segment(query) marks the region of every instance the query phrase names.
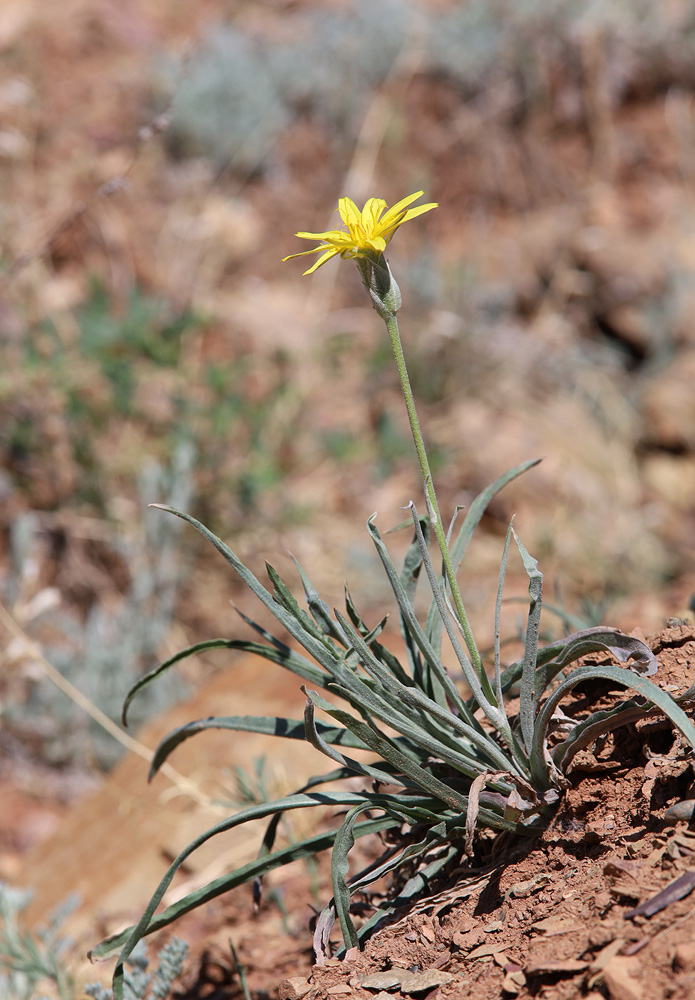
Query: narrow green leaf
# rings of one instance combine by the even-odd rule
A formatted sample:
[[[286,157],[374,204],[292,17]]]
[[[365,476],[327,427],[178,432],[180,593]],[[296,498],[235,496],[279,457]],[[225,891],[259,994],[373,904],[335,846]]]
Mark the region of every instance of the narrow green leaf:
[[[425,714],[417,704],[406,706],[412,710],[408,719],[394,712],[390,718],[385,719],[390,727],[396,730],[401,735],[392,739],[401,752],[409,756],[418,765],[426,763],[429,758],[439,759],[472,780],[484,769],[508,770],[494,767],[487,755],[480,753],[464,738],[456,739],[456,733],[447,732],[433,724],[427,729],[419,721]],[[509,794],[513,785],[500,779],[490,783],[490,787],[504,794]],[[349,693],[338,684],[331,684],[329,690],[343,698],[349,700]]]
[[[471,504],[457,537],[451,549],[451,555],[455,570],[458,571],[472,537],[492,499],[507,485],[527,471],[539,464],[543,460],[539,459],[528,460],[512,468],[504,473],[491,484],[478,494]]]
[[[395,781],[394,776],[380,769],[345,756],[332,748],[322,735],[314,716],[314,706],[303,685],[302,689],[306,697],[306,702],[304,720],[305,737],[309,743],[322,753],[352,772],[366,777],[370,777],[379,782],[390,784]],[[366,749],[365,745],[353,736],[352,739],[362,747]],[[325,730],[330,731],[331,727],[321,726]],[[348,730],[342,730],[347,734]]]
[[[396,797],[391,813],[400,817],[402,822],[434,824],[442,817],[442,805],[440,800],[424,795],[409,794]],[[341,767],[324,774],[310,778],[295,794],[302,794],[321,785],[352,778],[354,772],[350,769]],[[283,815],[279,813],[273,816],[266,829],[259,853],[259,857],[272,851],[279,823]],[[400,774],[390,775],[390,784],[400,784],[402,778]],[[390,768],[389,762],[383,762],[383,768]]]
[[[422,566],[422,560],[419,545],[415,534],[406,555],[400,577],[404,592],[410,603],[413,603]],[[420,518],[420,529],[428,544],[430,536],[430,522],[428,517],[424,516]]]
[[[363,943],[375,930],[381,922],[403,907],[407,906],[427,892],[433,879],[455,859],[459,858],[462,853],[462,848],[458,845],[463,843],[462,837],[426,866],[409,879],[397,897],[376,910],[372,915],[360,928],[358,935],[358,943]],[[344,957],[344,950],[340,949],[337,957]]]
[[[138,680],[130,689],[123,704],[122,715],[123,725],[127,724],[126,718],[129,707],[137,694],[177,663],[199,652],[215,648],[224,648],[254,654],[286,668],[311,683],[324,687],[328,679],[325,673],[283,644],[279,643],[274,647],[245,640],[212,639],[195,644],[178,652]]]
[[[542,587],[543,577],[537,562],[528,552],[512,527],[512,534],[522,558],[524,568],[529,578],[529,608],[526,628],[524,658],[522,663],[519,716],[522,735],[527,754],[530,754],[533,741],[536,709],[535,681],[542,602]]]
[[[559,671],[569,664],[591,653],[607,651],[622,663],[634,659],[636,668],[645,676],[652,676],[658,670],[658,661],[647,645],[639,639],[612,628],[600,626],[580,631],[539,651],[537,657],[537,668],[544,667],[542,671],[536,670],[536,696],[538,697]],[[505,693],[522,676],[523,660],[512,665],[502,674],[502,686]]]
[[[151,780],[171,753],[182,743],[196,734],[208,730],[230,730],[264,734],[299,740],[306,740],[304,724],[302,721],[279,717],[259,717],[213,716],[189,722],[173,730],[163,738],[155,749],[148,780]],[[337,744],[355,749],[368,749],[347,730],[318,723],[318,732],[328,744]]]
[[[542,459],[534,459],[523,463],[507,471],[477,495],[471,504],[456,538],[450,549],[454,570],[457,574],[471,539],[483,516],[488,506],[497,493],[516,478],[539,463]],[[440,649],[443,625],[433,601],[427,618],[426,633],[432,645],[436,650]]]
[[[325,635],[332,637],[344,646],[348,644],[337,623],[332,619],[329,606],[321,597],[301,565],[295,557],[290,554],[299,574],[304,590],[306,599],[312,616]]]
[[[368,866],[366,870],[352,878],[349,883],[351,895],[362,890],[388,874],[396,870],[407,861],[411,861],[417,857],[452,839],[460,837],[461,820],[460,816],[446,818],[433,824],[428,828],[423,839],[415,843],[411,843],[403,849],[396,852],[384,861],[379,861]]]
[[[375,546],[385,570],[398,605],[401,616],[402,628],[411,665],[416,678],[419,670],[415,653],[415,647],[420,650],[429,668],[437,670],[438,659],[415,615],[414,609],[406,594],[398,574],[374,521],[376,515],[372,515],[367,522],[367,528]]]
[[[421,653],[410,632],[407,621],[401,611],[400,616],[400,623],[401,633],[404,640],[412,674],[418,685],[431,694],[436,700],[442,696],[441,685],[435,683],[433,687],[428,662],[423,660]],[[406,554],[400,577],[403,592],[410,605],[414,606],[415,595],[422,566],[422,560],[416,534]],[[428,516],[421,519],[421,529],[425,537],[429,540],[430,534],[430,524]],[[444,699],[440,703],[445,704]]]
[[[443,722],[447,728],[461,734],[480,752],[483,759],[490,762],[492,767],[496,770],[518,773],[517,769],[512,761],[497,744],[490,735],[470,726],[447,708],[444,708],[413,686],[401,685],[397,679],[391,676],[373,655],[361,638],[347,621],[343,619],[342,624],[352,639],[365,667],[377,677],[387,690],[397,697],[399,703],[422,709],[423,714]],[[439,753],[454,766],[469,774],[471,756],[465,761],[440,744]],[[409,733],[414,742],[421,741],[425,734],[411,728]],[[486,768],[482,760],[473,758],[476,775]],[[405,734],[399,719],[393,718],[390,723],[395,728]]]
[[[451,751],[445,744],[417,728],[418,723],[434,731],[437,727],[435,723],[420,706],[410,705],[403,711],[402,699],[375,685],[371,687],[363,681],[362,676],[344,668],[341,672],[336,668],[336,676],[340,673],[341,679],[328,684],[328,689],[335,692],[348,701],[353,708],[371,725],[373,716],[400,732],[408,741],[399,744],[401,751],[419,760],[416,750],[420,745],[427,747],[430,752],[443,757]],[[462,759],[467,755],[469,769],[473,776],[489,763],[487,757],[482,764],[473,748],[462,741],[456,744],[461,752],[457,756]],[[369,682],[374,683],[369,676]]]
[[[465,812],[467,807],[467,797],[461,794],[455,789],[441,781],[410,756],[402,752],[401,748],[379,731],[356,719],[348,713],[331,705],[316,692],[306,690],[307,696],[323,711],[350,730],[380,756],[430,794],[444,802],[456,812]],[[520,830],[524,829],[523,825],[506,820],[497,812],[481,808],[480,817],[483,824],[493,828]],[[452,753],[445,747],[439,749],[438,754],[449,763]],[[422,733],[417,735],[425,744],[427,735]]]
[[[350,907],[351,893],[347,883],[347,878],[349,871],[349,862],[348,855],[355,843],[354,826],[358,817],[369,807],[362,804],[354,807],[348,812],[336,835],[333,847],[331,862],[331,868],[333,892],[333,899],[345,944],[351,948],[357,946],[357,937],[354,926],[349,914]]]
[[[681,732],[695,749],[695,725],[669,694],[664,691],[646,677],[631,670],[613,665],[593,665],[578,668],[570,673],[545,701],[537,717],[531,761],[533,778],[542,786],[547,783],[547,766],[544,753],[549,722],[558,704],[569,691],[584,680],[601,679],[611,680],[623,687],[629,688],[646,698],[660,709]]]
[[[482,728],[466,705],[431,645],[415,615],[412,604],[408,601],[387,550],[373,520],[374,514],[367,522],[368,529],[382,561],[408,631],[422,653],[425,660],[432,673],[438,678],[451,701],[458,711],[466,720],[469,726],[483,733]],[[419,527],[416,523],[416,534]]]
[[[122,709],[122,724],[127,727],[127,715],[130,704],[138,693],[177,663],[191,656],[209,649],[220,648],[234,648],[230,640],[219,638],[196,643],[181,650],[163,662],[157,667],[141,677],[129,690],[124,701]]]
[[[370,807],[366,805],[352,807],[336,836],[332,854],[332,880],[334,896],[328,906],[334,908],[339,920],[345,946],[355,947],[359,940],[350,916],[350,901],[355,892],[363,890],[384,876],[396,870],[407,861],[411,861],[445,841],[460,825],[459,819],[441,821],[427,830],[424,839],[408,846],[383,862],[369,865],[366,870],[348,881],[349,867],[349,853],[354,845],[354,830],[356,819]]]
[[[386,647],[372,639],[370,645],[378,659],[404,684],[410,684],[412,679],[406,672],[397,657]],[[362,637],[366,637],[371,631],[357,611],[352,599],[347,585],[345,585],[345,603],[349,619]]]
[[[409,757],[404,754],[384,735],[343,710],[336,708],[324,699],[316,692],[307,690],[306,694],[316,705],[351,731],[380,756],[413,780],[422,788],[444,802],[454,810],[465,811],[468,799],[440,781]]]
[[[630,700],[621,702],[610,709],[596,712],[574,726],[565,740],[551,751],[551,756],[555,765],[559,770],[564,771],[576,753],[595,741],[599,737],[618,728],[661,711],[654,706]]]
[[[504,705],[504,699],[501,680],[501,608],[511,537],[513,518],[507,531],[500,567],[495,607],[494,628],[494,657],[495,691],[496,698],[499,705]]]
[[[419,519],[414,503],[410,505],[423,560],[435,603],[450,642],[475,700],[506,743],[511,747],[512,741],[510,728],[503,706],[494,705],[494,695],[485,674],[480,677],[461,645],[453,623],[460,624],[454,610],[446,604],[444,594],[433,568],[424,537],[419,529]],[[461,696],[440,664],[440,671],[438,675],[448,694],[452,688],[456,695],[451,701],[471,725],[473,718]]]
[[[282,580],[272,565],[266,560],[266,570],[274,588],[274,596],[277,602],[283,606],[296,620],[303,630],[328,648],[333,650],[333,645],[329,641],[325,631],[322,627],[317,626],[316,622],[301,608],[291,591]]]
[[[323,667],[330,672],[338,659],[338,654],[330,646],[323,637],[319,640],[299,622],[295,616],[279,603],[227,545],[200,522],[188,514],[166,505],[152,504],[151,506],[164,510],[180,518],[190,524],[218,550],[244,583],[248,586],[261,602],[285,628],[316,660]]]
[[[210,839],[220,833],[230,830],[247,822],[280,812],[320,805],[346,805],[351,806],[367,801],[371,802],[375,808],[383,808],[382,803],[388,804],[387,797],[366,793],[357,794],[347,792],[339,793],[324,791],[289,796],[267,803],[255,804],[221,821],[194,839],[174,860],[157,887],[137,925],[128,932],[124,932],[125,940],[116,969],[114,984],[122,980],[123,964],[139,940],[154,929],[152,919],[157,908],[177,871],[191,854]],[[204,895],[215,882],[185,898],[193,903],[189,909],[214,897]],[[94,958],[113,952],[117,945],[109,938],[109,948],[104,942],[93,951]],[[237,875],[243,871],[244,877],[239,881],[246,881],[260,872],[254,868],[246,866],[232,875]],[[183,900],[165,912],[176,911],[172,919],[187,909],[180,909]],[[260,864],[271,857],[267,856],[255,863]],[[164,926],[171,921],[167,920],[163,925],[160,921],[158,926]]]
[[[172,904],[160,914],[127,929],[104,940],[90,952],[90,958],[97,960],[104,959],[120,951],[119,962],[120,968],[139,940],[164,928],[183,915],[232,889],[296,860],[313,855],[332,847],[337,830],[316,835],[251,861],[232,872],[219,877],[206,885],[193,891]],[[399,825],[400,820],[386,815],[357,825],[353,831],[359,836],[366,836]]]
[[[656,705],[632,700],[616,703],[612,708],[595,712],[579,722],[571,731],[565,740],[554,748],[551,755],[556,766],[564,770],[577,752],[595,741],[598,737],[614,730],[620,726],[630,724],[640,719],[647,718],[660,714],[661,710]],[[695,685],[679,695],[674,701],[680,707],[689,706],[695,693]]]

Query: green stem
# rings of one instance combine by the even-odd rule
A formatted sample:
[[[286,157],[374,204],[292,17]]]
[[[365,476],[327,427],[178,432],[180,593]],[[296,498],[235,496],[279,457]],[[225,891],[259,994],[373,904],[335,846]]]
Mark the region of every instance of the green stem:
[[[458,585],[442,522],[428,458],[416,410],[414,398],[403,351],[396,315],[381,314],[388,331],[395,359],[418,461],[423,480],[428,513],[442,556],[445,576],[450,589],[455,610],[472,663],[480,679],[485,694],[492,704],[498,706],[484,668],[468,619]]]

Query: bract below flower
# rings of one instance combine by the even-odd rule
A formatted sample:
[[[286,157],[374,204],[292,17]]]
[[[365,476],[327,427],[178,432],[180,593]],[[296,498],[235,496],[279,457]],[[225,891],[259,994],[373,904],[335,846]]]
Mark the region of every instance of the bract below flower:
[[[320,240],[320,245],[306,251],[290,255],[282,260],[317,253],[322,255],[304,274],[308,275],[337,255],[347,259],[379,256],[399,226],[438,206],[432,202],[412,209],[407,207],[423,195],[421,191],[409,195],[390,208],[382,198],[369,198],[361,212],[350,198],[344,197],[339,200],[339,213],[348,230],[334,230],[322,233],[299,232],[295,235],[303,239]]]

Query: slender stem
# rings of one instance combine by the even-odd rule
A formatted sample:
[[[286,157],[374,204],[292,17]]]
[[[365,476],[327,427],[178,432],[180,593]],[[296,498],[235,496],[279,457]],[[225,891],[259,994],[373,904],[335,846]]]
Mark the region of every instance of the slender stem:
[[[451,592],[456,613],[466,645],[474,667],[480,678],[486,696],[496,705],[496,700],[483,667],[481,658],[468,619],[458,585],[442,522],[426,450],[418,418],[395,313],[382,316],[386,324],[394,355],[423,482],[428,513],[442,556],[445,576]]]

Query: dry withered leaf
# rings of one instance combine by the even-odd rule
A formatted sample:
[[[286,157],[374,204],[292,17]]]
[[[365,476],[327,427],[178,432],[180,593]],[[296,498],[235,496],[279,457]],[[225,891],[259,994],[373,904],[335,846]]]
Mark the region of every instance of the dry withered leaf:
[[[654,896],[640,904],[625,914],[629,919],[638,916],[651,917],[673,903],[689,895],[695,888],[695,870],[688,870],[668,885]]]

